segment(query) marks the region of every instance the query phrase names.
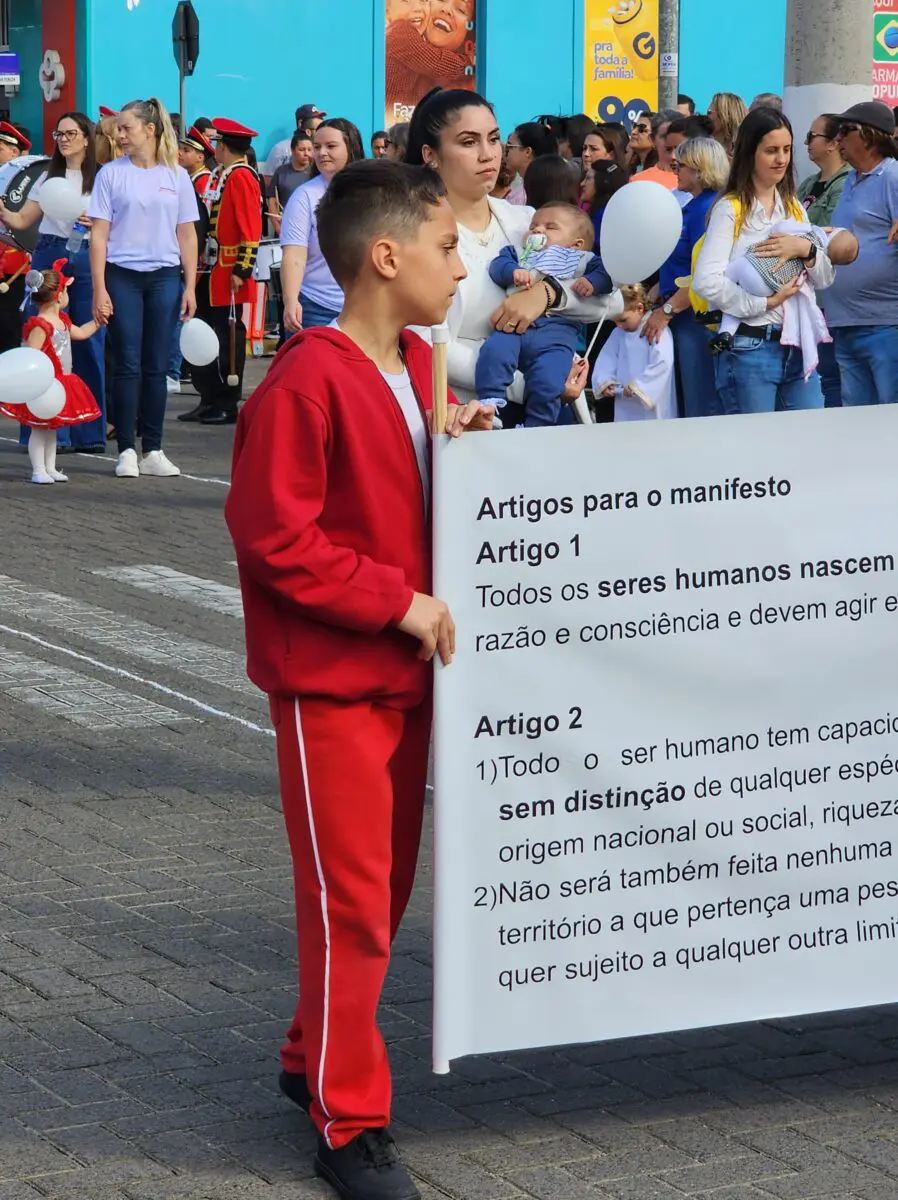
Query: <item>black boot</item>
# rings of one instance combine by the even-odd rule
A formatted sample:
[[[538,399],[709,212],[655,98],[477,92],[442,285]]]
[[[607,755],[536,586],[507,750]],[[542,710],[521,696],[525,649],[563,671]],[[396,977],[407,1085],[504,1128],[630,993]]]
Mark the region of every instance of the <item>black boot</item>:
[[[419,1192],[401,1161],[394,1140],[387,1129],[370,1129],[364,1131],[345,1146],[337,1150],[330,1149],[324,1139],[320,1138],[315,1163],[316,1173],[331,1183],[344,1200],[421,1200]]]
[[[279,1077],[279,1087],[282,1094],[308,1114],[312,1103],[312,1097],[309,1090],[306,1076],[302,1074],[289,1072],[282,1070]]]
[[[178,415],[177,420],[183,422],[188,422],[193,423],[201,421],[204,417],[208,417],[222,412],[217,406],[201,403],[190,411]]]
[[[236,424],[237,420],[237,409],[231,409],[217,410],[199,418],[199,423],[204,425],[223,426]]]

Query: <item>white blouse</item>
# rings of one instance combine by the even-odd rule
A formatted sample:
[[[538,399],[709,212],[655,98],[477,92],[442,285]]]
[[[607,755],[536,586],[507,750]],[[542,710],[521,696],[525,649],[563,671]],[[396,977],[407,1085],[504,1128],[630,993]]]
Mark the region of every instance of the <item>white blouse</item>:
[[[742,256],[748,248],[765,239],[774,224],[786,219],[785,207],[778,192],[773,212],[770,217],[757,199],[736,237],[736,214],[732,204],[725,198],[718,200],[712,208],[706,236],[696,266],[693,290],[707,301],[712,310],[718,310],[736,317],[741,321],[756,326],[781,325],[783,320],[782,308],[767,310],[767,298],[752,295],[725,277],[726,266],[735,258]],[[814,266],[808,268],[808,274],[816,289],[828,288],[834,280],[835,271],[827,255],[818,249]],[[808,223],[808,219],[803,210],[796,218]]]

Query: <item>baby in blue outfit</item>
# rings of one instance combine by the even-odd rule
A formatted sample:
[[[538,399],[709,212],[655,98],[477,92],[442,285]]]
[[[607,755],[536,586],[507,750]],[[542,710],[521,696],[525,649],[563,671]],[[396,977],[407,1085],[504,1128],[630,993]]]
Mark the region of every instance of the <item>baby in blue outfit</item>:
[[[482,402],[502,407],[517,369],[523,373],[525,384],[525,428],[557,424],[562,408],[561,396],[582,334],[582,323],[562,311],[538,318],[522,335],[510,329],[491,334],[479,353],[475,379],[477,394]],[[489,266],[490,276],[496,284],[509,290],[535,287],[544,277],[554,281],[574,280],[571,291],[583,298],[610,293],[614,287],[598,256],[590,252],[595,237],[591,217],[574,205],[560,202],[546,205],[535,213],[524,248],[506,246]]]

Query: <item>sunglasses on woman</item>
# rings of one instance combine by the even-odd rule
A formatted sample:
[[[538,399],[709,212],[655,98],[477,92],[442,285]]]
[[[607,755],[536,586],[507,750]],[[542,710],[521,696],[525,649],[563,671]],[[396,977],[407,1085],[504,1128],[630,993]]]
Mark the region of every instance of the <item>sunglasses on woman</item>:
[[[651,126],[643,124],[638,124],[633,127],[633,131],[644,134],[651,132]]]

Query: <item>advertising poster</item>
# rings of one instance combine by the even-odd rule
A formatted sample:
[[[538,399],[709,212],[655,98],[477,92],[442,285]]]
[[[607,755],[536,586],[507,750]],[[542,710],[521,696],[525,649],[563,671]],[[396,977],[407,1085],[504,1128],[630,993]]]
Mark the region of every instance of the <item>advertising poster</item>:
[[[584,112],[602,122],[621,122],[629,129],[639,112],[657,109],[659,64],[658,59],[659,19],[658,0],[617,0],[616,4],[605,0],[585,0],[585,28]]]
[[[385,127],[409,120],[416,104],[434,87],[476,89],[476,0],[385,0]]]
[[[898,105],[898,0],[874,0],[873,29],[873,98],[883,101],[891,107]]]
[[[456,618],[457,648],[451,667],[437,670],[436,779],[435,1067],[441,1071],[464,1055],[585,1042],[891,1003],[898,994],[898,555],[891,526],[881,518],[898,503],[894,455],[898,407],[885,406],[729,417],[726,421],[653,421],[547,430],[538,436],[477,435],[435,446],[436,589]]]

